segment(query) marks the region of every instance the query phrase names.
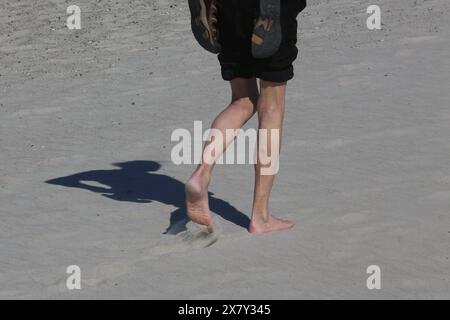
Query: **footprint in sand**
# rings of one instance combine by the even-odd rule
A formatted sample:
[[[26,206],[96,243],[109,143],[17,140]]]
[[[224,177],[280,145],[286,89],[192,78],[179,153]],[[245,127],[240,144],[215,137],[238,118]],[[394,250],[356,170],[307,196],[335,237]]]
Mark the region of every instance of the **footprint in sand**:
[[[218,241],[223,229],[218,222],[213,222],[214,232],[211,233],[207,231],[205,227],[189,222],[186,224],[186,221],[180,221],[170,229],[178,230],[183,227],[186,225],[186,230],[174,236],[171,236],[162,240],[156,245],[143,254],[141,260],[146,260],[162,255],[185,252],[195,249],[200,249],[210,247]]]
[[[443,201],[449,201],[450,199],[450,191],[448,190],[444,190],[442,191],[438,191],[431,194],[428,198],[432,200]]]
[[[368,220],[368,214],[366,213],[348,213],[334,219],[335,223],[342,225],[353,225],[357,224],[362,223]]]

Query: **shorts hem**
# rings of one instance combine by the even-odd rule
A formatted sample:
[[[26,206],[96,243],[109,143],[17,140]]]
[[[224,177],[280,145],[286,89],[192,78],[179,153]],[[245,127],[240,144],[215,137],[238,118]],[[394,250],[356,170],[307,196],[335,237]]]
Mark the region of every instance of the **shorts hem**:
[[[292,65],[287,68],[279,70],[242,70],[230,68],[222,67],[222,76],[223,80],[227,81],[231,81],[237,78],[249,79],[253,78],[257,78],[265,81],[277,83],[283,83],[293,79],[294,77],[294,69]]]

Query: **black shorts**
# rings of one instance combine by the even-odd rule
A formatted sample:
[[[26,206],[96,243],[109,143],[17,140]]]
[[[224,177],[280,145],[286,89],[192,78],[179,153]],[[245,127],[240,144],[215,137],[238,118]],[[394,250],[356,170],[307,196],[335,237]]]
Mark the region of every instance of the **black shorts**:
[[[222,50],[218,57],[222,70],[222,76],[224,80],[230,81],[236,78],[251,78],[255,77],[266,81],[277,82],[285,82],[293,78],[294,74],[293,63],[297,57],[298,53],[297,42],[297,16],[306,6],[306,0],[281,0],[281,17],[282,41],[279,51],[273,56],[266,59],[256,59],[252,57],[251,50],[251,40],[254,28],[255,21],[259,13],[259,0],[221,0],[218,13],[218,26],[220,34],[220,42],[222,46]]]

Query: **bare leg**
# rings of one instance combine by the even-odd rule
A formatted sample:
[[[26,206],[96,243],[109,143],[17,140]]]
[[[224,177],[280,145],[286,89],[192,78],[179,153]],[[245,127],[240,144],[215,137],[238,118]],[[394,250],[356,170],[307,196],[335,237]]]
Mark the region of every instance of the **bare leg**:
[[[259,155],[258,160],[255,166],[255,184],[254,199],[252,213],[252,220],[249,228],[249,232],[254,233],[263,233],[291,229],[294,225],[291,221],[280,219],[271,215],[269,209],[269,198],[275,177],[275,175],[264,175],[261,173],[262,169],[268,166],[261,163]],[[272,145],[270,135],[268,140],[267,151],[270,155],[272,151],[280,150],[285,104],[286,83],[280,84],[263,81],[261,81],[261,91],[257,106],[260,129],[268,129],[269,134],[273,128],[279,131],[279,139],[275,142],[279,145]],[[258,142],[258,149],[260,147]]]
[[[233,129],[236,130],[241,128],[255,113],[259,94],[256,79],[235,79],[231,81],[232,97],[232,102],[226,109],[219,114],[212,124],[212,129],[219,130],[222,134],[223,140],[220,145],[222,149],[215,156],[216,160],[220,156],[233,141],[236,136],[227,134],[227,130]],[[214,163],[210,164],[202,161],[186,185],[186,193],[187,215],[194,222],[207,226],[209,231],[212,232],[212,216],[209,209],[208,198],[208,188]],[[210,145],[214,141],[206,144],[204,150]]]

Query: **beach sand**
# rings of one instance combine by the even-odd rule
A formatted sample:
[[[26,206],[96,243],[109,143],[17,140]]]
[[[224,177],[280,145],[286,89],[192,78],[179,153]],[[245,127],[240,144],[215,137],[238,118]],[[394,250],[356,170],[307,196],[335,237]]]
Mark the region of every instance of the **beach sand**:
[[[253,236],[246,232],[253,190],[253,168],[249,165],[218,166],[211,185],[211,204],[219,231],[208,237],[180,220],[183,216],[183,185],[195,166],[189,165],[175,166],[171,161],[171,134],[177,127],[192,130],[195,119],[208,125],[230,99],[228,84],[221,79],[216,57],[202,50],[191,36],[187,1],[169,0],[98,1],[80,0],[82,30],[70,30],[64,26],[70,1],[58,0],[0,2],[0,299],[310,299],[450,299],[450,4],[448,0],[377,0],[382,10],[382,31],[369,31],[366,26],[368,0],[310,0],[308,8],[299,16],[300,57],[295,65],[297,77],[288,84],[286,125],[281,167],[270,205],[274,214],[294,220],[297,226],[290,232]],[[82,274],[82,289],[70,291],[66,288],[66,268],[78,264]],[[367,266],[380,266],[382,290],[367,290]]]

